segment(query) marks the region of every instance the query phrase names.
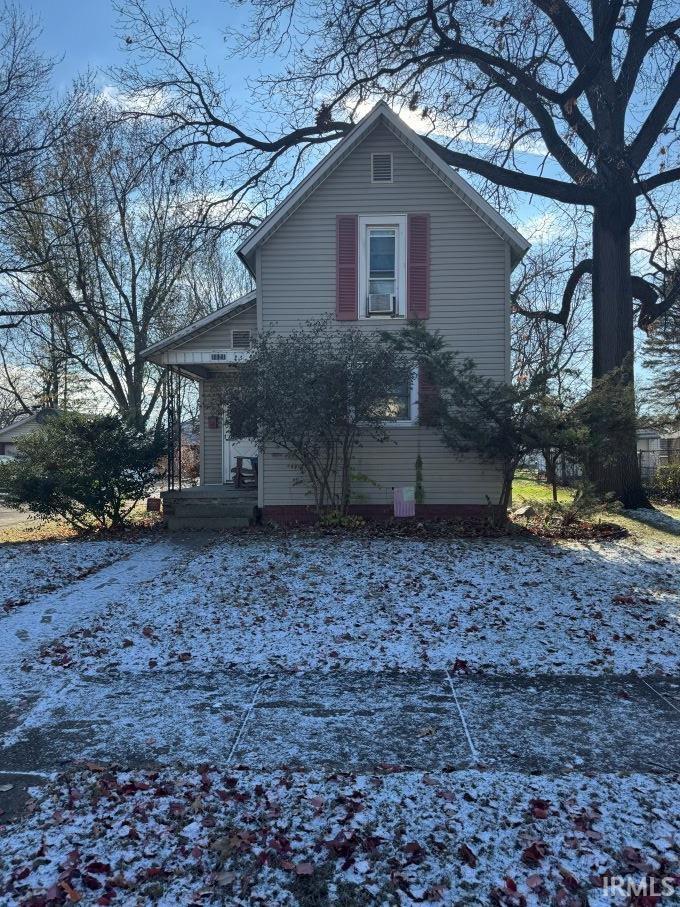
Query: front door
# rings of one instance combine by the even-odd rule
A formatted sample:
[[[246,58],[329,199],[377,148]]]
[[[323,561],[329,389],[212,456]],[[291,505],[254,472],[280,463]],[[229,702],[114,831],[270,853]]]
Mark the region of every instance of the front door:
[[[224,482],[233,482],[233,470],[237,464],[237,457],[256,457],[258,452],[255,442],[251,439],[230,439],[228,432],[228,424],[225,428],[224,451],[223,461],[224,465]]]

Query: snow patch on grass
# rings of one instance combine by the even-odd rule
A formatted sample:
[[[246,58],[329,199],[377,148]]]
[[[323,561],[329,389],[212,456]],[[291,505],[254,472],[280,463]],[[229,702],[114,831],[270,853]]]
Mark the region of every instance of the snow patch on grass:
[[[458,665],[472,672],[549,674],[676,673],[680,670],[680,548],[659,548],[645,543],[548,543],[525,539],[433,540],[390,538],[358,539],[301,534],[284,538],[245,536],[225,540],[194,559],[181,574],[168,575],[152,587],[126,596],[43,652],[42,663],[46,667],[67,665],[86,672],[114,669],[135,672],[159,668],[203,670],[234,666],[241,669],[334,670],[442,669]]]
[[[80,904],[133,903],[184,904],[287,905],[327,903],[405,905],[430,901],[446,904],[567,905],[614,905],[626,900],[604,894],[604,880],[610,876],[672,878],[680,872],[680,784],[671,778],[628,775],[529,777],[511,773],[394,773],[366,775],[247,771],[218,772],[205,766],[187,770],[123,773],[95,765],[88,771],[62,778],[35,792],[33,811],[26,821],[3,829],[3,856],[0,862],[0,894],[13,903],[39,904],[79,900]]]
[[[32,542],[0,545],[0,609],[8,609],[24,604],[35,595],[56,590],[84,576],[129,554],[131,543],[118,541],[96,540],[69,540],[60,542]]]

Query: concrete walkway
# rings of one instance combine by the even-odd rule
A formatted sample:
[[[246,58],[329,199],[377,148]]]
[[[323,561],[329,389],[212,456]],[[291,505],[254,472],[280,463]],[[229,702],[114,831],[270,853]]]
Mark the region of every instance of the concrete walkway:
[[[6,696],[12,691],[21,663],[42,645],[62,635],[85,618],[91,618],[115,601],[128,589],[133,589],[144,583],[152,582],[172,565],[176,569],[180,564],[215,537],[209,533],[188,533],[184,535],[177,534],[131,547],[129,555],[102,569],[55,592],[43,593],[32,598],[29,604],[0,617],[0,696]],[[21,686],[26,686],[24,677]]]
[[[182,564],[216,537],[211,533],[193,532],[173,535],[133,547],[129,555],[102,569],[57,591],[36,596],[25,606],[0,617],[0,819],[19,813],[27,799],[27,789],[44,778],[45,774],[82,757],[88,748],[85,742],[79,749],[76,736],[69,734],[69,721],[63,722],[58,716],[78,710],[78,698],[69,690],[74,680],[66,673],[46,689],[42,678],[31,684],[30,657],[44,644],[63,634],[86,617],[94,616],[123,595],[125,591],[153,581],[169,569],[181,569]],[[79,705],[83,716],[78,719],[86,737],[96,737],[96,720],[85,698]],[[6,735],[18,727],[25,728],[25,737],[20,730],[14,748]],[[52,732],[57,734],[57,746],[46,752],[44,744]],[[135,703],[123,700],[123,712],[128,708],[133,710],[129,717],[133,720]],[[20,770],[15,769],[18,762],[25,766]],[[115,689],[108,692],[115,697]]]
[[[50,772],[87,760],[129,767],[180,762],[243,765],[264,770],[284,766],[369,772],[387,766],[427,770],[479,768],[554,774],[572,771],[680,771],[680,683],[663,678],[625,678],[452,676],[441,672],[379,674],[349,673],[260,676],[168,670],[155,672],[85,678],[71,675],[61,688],[33,703],[19,715],[7,708],[0,715],[0,767],[7,772]]]

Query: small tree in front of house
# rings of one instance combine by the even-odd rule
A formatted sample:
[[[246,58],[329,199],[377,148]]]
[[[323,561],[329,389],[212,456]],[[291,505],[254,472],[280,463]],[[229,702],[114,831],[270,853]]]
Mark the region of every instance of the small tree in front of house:
[[[589,430],[580,419],[576,408],[572,405],[566,405],[558,398],[546,393],[541,399],[540,395],[535,402],[535,410],[532,420],[532,433],[535,433],[540,452],[545,462],[547,482],[551,485],[553,502],[557,503],[557,469],[560,459],[583,460],[590,440]]]
[[[444,442],[457,454],[474,454],[485,461],[498,466],[502,475],[501,491],[498,502],[499,519],[504,520],[511,498],[513,480],[517,467],[529,453],[544,452],[556,463],[560,455],[576,452],[585,442],[585,430],[570,413],[559,409],[559,405],[548,393],[548,375],[534,374],[523,386],[513,385],[480,375],[474,362],[446,349],[444,340],[440,334],[428,332],[422,324],[413,323],[397,334],[384,337],[388,344],[409,355],[426,373],[429,382],[436,390],[422,410],[426,413],[426,423],[440,429]]]
[[[627,378],[628,373],[632,366],[632,358],[620,368],[614,369],[602,378],[594,381],[588,394],[576,403],[574,409],[575,418],[588,429],[587,443],[584,447],[582,457],[587,470],[593,462],[607,464],[608,460],[617,458],[617,452],[631,434],[635,434],[638,426],[634,405],[634,392]]]
[[[389,420],[396,416],[403,396],[399,390],[409,387],[411,368],[409,357],[384,343],[375,332],[365,332],[349,327],[338,329],[327,319],[309,322],[287,335],[270,332],[260,335],[249,359],[240,366],[237,381],[224,389],[232,437],[252,437],[260,449],[270,445],[285,450],[312,493],[318,516],[329,510],[346,511],[352,493],[352,462],[357,447],[366,439],[387,443]]]
[[[38,429],[17,441],[17,459],[0,465],[0,489],[8,506],[17,508],[25,506],[42,519],[61,518],[78,530],[104,530],[121,528],[136,505],[158,481],[159,475],[157,464],[164,448],[163,439],[139,432],[119,417],[113,415],[90,417],[73,414],[64,414],[46,422]]]

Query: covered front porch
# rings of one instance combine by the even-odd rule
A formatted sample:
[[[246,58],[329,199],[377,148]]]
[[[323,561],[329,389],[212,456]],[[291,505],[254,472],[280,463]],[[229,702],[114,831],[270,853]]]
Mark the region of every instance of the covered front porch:
[[[247,439],[232,439],[225,411],[225,387],[237,377],[239,366],[250,356],[250,343],[256,329],[255,294],[248,295],[150,348],[145,354],[167,372],[168,466],[167,488],[161,495],[163,513],[170,529],[211,528],[217,529],[245,525],[256,518],[258,505],[259,463],[257,447]],[[186,405],[188,387],[198,393],[198,468],[192,472],[187,468],[184,453],[188,409]]]

